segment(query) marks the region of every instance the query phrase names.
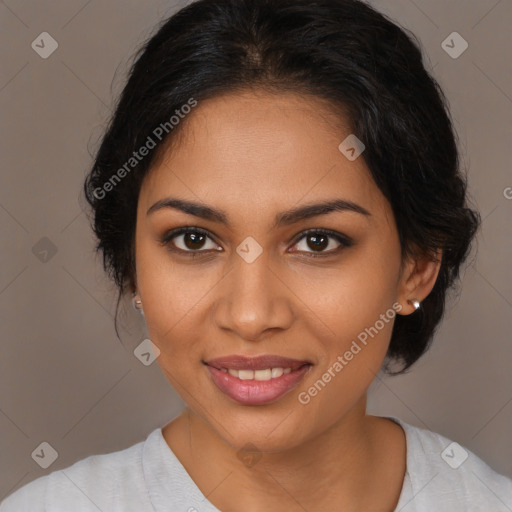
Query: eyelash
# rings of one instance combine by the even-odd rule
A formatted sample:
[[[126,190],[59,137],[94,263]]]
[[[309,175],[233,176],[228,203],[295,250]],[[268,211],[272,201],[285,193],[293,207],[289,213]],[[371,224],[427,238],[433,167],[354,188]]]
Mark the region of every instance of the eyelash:
[[[320,228],[316,229],[312,228],[301,233],[297,236],[293,245],[295,245],[305,237],[312,234],[323,235],[333,238],[341,244],[337,249],[322,253],[314,253],[298,251],[297,252],[307,255],[306,257],[316,258],[323,257],[329,257],[339,252],[342,248],[346,248],[353,245],[353,241],[348,237],[340,234],[334,231]],[[185,255],[192,258],[202,256],[202,253],[207,253],[208,251],[201,250],[193,251],[186,251],[172,246],[171,242],[173,238],[183,234],[192,233],[204,235],[214,241],[207,231],[200,228],[192,227],[185,227],[183,228],[179,228],[170,232],[166,233],[160,241],[161,244],[166,246],[169,251]]]

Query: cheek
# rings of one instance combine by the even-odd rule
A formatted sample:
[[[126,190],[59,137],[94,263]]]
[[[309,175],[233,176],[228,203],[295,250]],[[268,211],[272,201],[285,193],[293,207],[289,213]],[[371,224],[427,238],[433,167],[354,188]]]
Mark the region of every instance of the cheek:
[[[350,295],[351,286],[347,286],[337,297],[338,307],[324,307],[324,312],[329,312],[321,319],[331,328],[322,330],[323,336],[316,336],[320,346],[317,353],[321,354],[317,368],[305,384],[297,398],[308,418],[321,418],[325,425],[336,421],[359,401],[377,375],[382,365],[388,348],[393,326],[396,316],[392,298],[386,300],[386,289],[372,287],[372,291],[360,292]],[[354,302],[350,299],[355,296]]]
[[[188,261],[185,257],[178,259],[167,250],[145,234],[141,234],[137,241],[138,245],[136,254],[138,286],[147,312],[146,322],[151,323],[160,334],[168,332],[181,320],[197,311],[203,297],[216,284],[216,273],[208,269],[208,265],[198,265]]]
[[[323,389],[321,384],[311,391],[323,396],[315,401],[319,404],[333,400],[342,408],[350,404],[362,394],[375,377],[381,367],[388,348],[397,311],[392,307],[396,300],[396,284],[398,277],[400,262],[399,250],[389,241],[381,240],[363,247],[328,276],[328,279],[313,279],[301,282],[302,289],[315,290],[308,296],[314,299],[307,304],[310,310],[315,312],[310,325],[312,335],[316,337],[319,343],[321,354],[315,380],[324,378],[330,382]]]
[[[137,250],[137,283],[142,299],[146,325],[151,341],[160,349],[161,353],[158,359],[161,366],[172,368],[177,360],[183,360],[185,351],[188,358],[194,349],[193,337],[197,337],[198,316],[201,312],[201,301],[209,289],[216,283],[210,272],[199,273],[190,266],[176,264],[165,248],[160,247],[154,242],[145,240],[141,236]]]
[[[358,251],[353,256],[322,279],[308,279],[302,278],[300,286],[304,290],[310,290],[304,296],[309,298],[308,305],[313,312],[330,328],[332,332],[345,342],[356,337],[361,332],[373,325],[391,308],[396,299],[396,285],[400,260],[396,254],[392,255],[381,249],[369,247],[363,251]],[[387,322],[383,331],[390,335],[391,327]],[[392,311],[387,314],[393,317]]]

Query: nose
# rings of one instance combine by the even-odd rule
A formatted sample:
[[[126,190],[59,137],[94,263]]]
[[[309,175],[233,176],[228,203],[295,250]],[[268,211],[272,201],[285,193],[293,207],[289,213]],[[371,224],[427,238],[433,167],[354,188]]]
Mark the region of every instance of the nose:
[[[218,290],[219,294],[213,312],[213,319],[216,326],[224,330],[228,330],[245,340],[256,341],[272,331],[288,329],[292,323],[294,318],[291,300],[293,293],[284,281],[270,265],[266,257],[262,255],[250,264],[242,259],[235,261],[233,267],[223,280]]]

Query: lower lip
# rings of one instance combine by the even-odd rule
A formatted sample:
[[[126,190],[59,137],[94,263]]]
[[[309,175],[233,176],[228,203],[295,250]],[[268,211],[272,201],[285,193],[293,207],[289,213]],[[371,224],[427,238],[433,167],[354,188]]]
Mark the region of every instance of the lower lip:
[[[307,364],[296,370],[292,371],[277,378],[273,378],[267,381],[249,380],[242,380],[235,377],[216,368],[206,365],[214,382],[219,389],[228,396],[237,402],[246,405],[259,405],[268,403],[276,400],[295,388],[308,371],[311,365]]]

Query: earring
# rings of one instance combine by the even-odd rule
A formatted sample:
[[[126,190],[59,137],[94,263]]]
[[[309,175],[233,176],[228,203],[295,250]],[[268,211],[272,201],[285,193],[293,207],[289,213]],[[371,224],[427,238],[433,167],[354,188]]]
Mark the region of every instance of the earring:
[[[415,310],[418,310],[420,307],[420,302],[418,300],[414,299],[412,300],[408,300],[408,302],[414,306]]]
[[[136,299],[137,293],[138,292],[134,292],[132,295],[132,304],[135,310],[140,311],[140,312],[142,315],[144,314],[142,308],[142,302],[140,299]]]

